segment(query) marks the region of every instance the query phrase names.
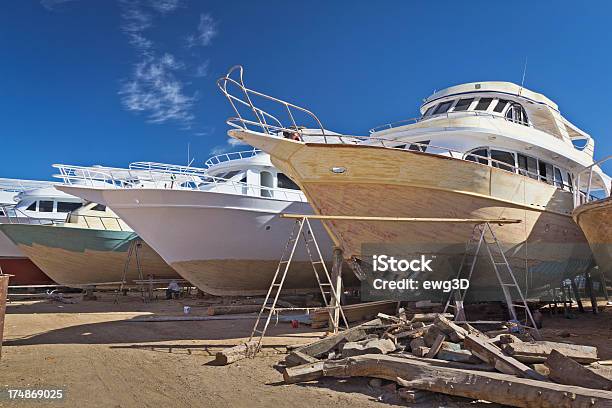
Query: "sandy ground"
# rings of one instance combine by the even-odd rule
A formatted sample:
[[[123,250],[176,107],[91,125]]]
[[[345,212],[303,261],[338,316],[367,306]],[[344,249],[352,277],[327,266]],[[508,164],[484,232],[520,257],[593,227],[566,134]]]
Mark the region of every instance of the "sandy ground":
[[[281,374],[274,367],[283,357],[286,345],[312,342],[323,332],[310,332],[308,327],[294,329],[284,322],[272,328],[265,344],[264,355],[222,367],[211,365],[214,353],[222,348],[240,343],[250,332],[254,320],[237,320],[146,323],[130,322],[135,317],[150,315],[177,315],[182,312],[183,302],[161,300],[146,304],[135,298],[121,298],[120,304],[113,304],[112,297],[95,301],[82,301],[77,304],[63,304],[51,301],[17,302],[8,304],[5,328],[5,337],[0,364],[0,388],[6,396],[6,388],[64,388],[66,396],[62,401],[32,402],[0,400],[0,407],[48,406],[111,407],[190,407],[195,406],[230,407],[310,407],[320,405],[361,407],[407,405],[393,394],[368,385],[367,379],[353,379],[342,381],[327,379],[304,385],[283,385]],[[598,316],[584,314],[573,320],[545,315],[544,338],[598,345],[602,359],[612,358],[612,313],[608,310]],[[444,398],[420,406],[472,407],[476,405]],[[193,314],[204,314],[205,307],[197,307],[196,301],[186,301],[193,306]],[[490,407],[494,404],[476,404]]]

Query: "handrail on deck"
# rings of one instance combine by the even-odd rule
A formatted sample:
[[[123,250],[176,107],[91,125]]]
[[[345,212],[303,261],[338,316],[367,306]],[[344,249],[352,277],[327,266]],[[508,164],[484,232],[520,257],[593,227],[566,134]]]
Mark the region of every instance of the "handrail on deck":
[[[253,125],[259,128],[266,134],[272,134],[270,131],[271,128],[289,132],[298,132],[306,126],[297,123],[294,111],[301,112],[312,119],[320,131],[322,135],[326,135],[325,130],[321,122],[315,114],[309,110],[299,106],[246,87],[243,80],[244,70],[242,66],[236,65],[229,69],[226,75],[217,80],[217,85],[220,90],[227,99],[237,116],[235,119],[238,127],[246,130],[250,130],[248,126]],[[254,99],[260,99],[281,107],[289,120],[289,125],[282,124],[282,121],[272,114],[254,104]],[[253,115],[256,121],[246,120],[240,112],[239,107],[243,107]],[[234,94],[230,89],[233,85],[238,91],[238,95]],[[232,78],[233,73],[237,73],[237,79]]]
[[[612,159],[612,155],[609,155],[599,160],[586,167],[576,174],[576,182],[577,186],[580,186],[581,177],[587,170],[589,174],[588,178],[587,189],[585,193],[583,193],[577,188],[574,197],[574,206],[577,207],[582,204],[592,201],[598,200],[599,198],[591,195],[592,186],[593,178],[593,171],[595,167],[611,159]],[[610,190],[612,186],[608,186],[608,190],[604,189],[608,197],[610,194]]]
[[[253,157],[262,152],[255,148],[251,150],[224,153],[212,156],[205,161],[205,165],[207,169],[216,165],[227,162]]]
[[[251,184],[240,181],[208,175],[204,169],[188,173],[185,167],[181,172],[176,169],[166,171],[156,170],[128,169],[93,168],[59,164],[52,165],[60,170],[60,174],[54,176],[63,180],[65,185],[86,186],[100,188],[118,189],[122,188],[133,189],[150,187],[159,189],[194,190],[216,192],[224,192],[234,194],[256,196],[303,202],[307,201],[304,195],[300,190],[285,189]]]

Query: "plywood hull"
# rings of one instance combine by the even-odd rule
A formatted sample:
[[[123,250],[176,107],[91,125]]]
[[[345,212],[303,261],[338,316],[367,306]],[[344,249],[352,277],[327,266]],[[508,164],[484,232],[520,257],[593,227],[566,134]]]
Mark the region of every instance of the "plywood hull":
[[[546,297],[548,289],[559,286],[561,279],[582,273],[588,266],[592,255],[582,232],[571,218],[572,195],[544,183],[503,170],[462,160],[419,152],[370,146],[306,144],[244,132],[235,132],[239,138],[270,153],[274,164],[299,184],[318,214],[333,215],[445,218],[507,218],[520,219],[522,223],[494,227],[524,290],[534,297]],[[413,250],[436,255],[441,264],[447,265],[445,273],[456,271],[472,229],[472,225],[377,222],[325,221],[332,237],[343,249],[346,256],[362,257],[367,245],[405,246]],[[472,287],[496,287],[497,282],[488,263],[479,262]]]
[[[607,199],[586,204],[579,207],[574,211],[573,216],[575,220],[581,228],[585,235],[593,252],[596,262],[602,272],[608,280],[612,280],[612,198],[608,197]]]
[[[77,287],[95,283],[118,282],[122,280],[124,268],[127,260],[130,243],[138,237],[132,232],[96,230],[82,228],[33,225],[1,224],[0,228],[34,264],[58,284]],[[179,276],[144,242],[139,249],[139,254],[143,276],[152,275],[158,278],[174,278]],[[126,276],[128,282],[140,278],[134,257],[131,259]]]
[[[104,202],[110,207],[175,269],[183,277],[205,292],[217,295],[260,295],[266,293],[294,224],[294,220],[280,219],[279,213],[312,213],[308,203],[270,199],[254,196],[198,191],[147,189],[104,190],[103,194]],[[299,244],[284,289],[303,292],[318,290],[312,268],[303,245]],[[330,261],[332,242],[320,222],[313,222],[314,231],[324,258]],[[353,275],[349,272],[347,283],[357,284]]]

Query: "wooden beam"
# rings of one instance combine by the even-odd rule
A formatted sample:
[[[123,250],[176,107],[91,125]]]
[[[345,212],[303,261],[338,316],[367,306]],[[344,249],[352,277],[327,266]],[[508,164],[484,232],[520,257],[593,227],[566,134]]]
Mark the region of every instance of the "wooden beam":
[[[342,220],[365,221],[388,222],[418,222],[435,223],[439,222],[444,223],[460,223],[479,224],[483,223],[500,224],[508,224],[519,223],[522,221],[518,219],[507,219],[503,218],[499,219],[476,219],[454,218],[427,218],[405,217],[387,217],[365,216],[328,215],[291,214],[284,213],[280,215],[281,218],[300,219],[305,218],[319,220]]]
[[[539,341],[535,342],[508,343],[501,346],[504,352],[520,361],[527,363],[544,363],[552,350],[556,350],[567,357],[571,358],[580,363],[592,363],[598,360],[596,347],[545,341]]]
[[[506,374],[513,374],[522,377],[544,381],[547,379],[529,367],[512,357],[504,355],[501,349],[491,342],[490,339],[483,335],[473,334],[468,334],[465,338],[464,343],[464,347],[469,350],[477,357],[496,368],[499,371]]]
[[[342,275],[343,253],[342,249],[338,247],[333,247],[333,259],[331,275],[331,295],[330,306],[334,307],[335,309],[330,310],[329,317],[328,326],[331,332],[338,333],[341,321],[340,323],[340,299],[342,292]]]
[[[250,340],[252,341],[229,348],[227,348],[221,351],[216,353],[216,357],[214,361],[215,365],[226,365],[230,364],[234,362],[245,358],[254,356],[257,349],[258,340]]]
[[[517,377],[505,374],[471,370],[466,370],[434,366],[427,362],[386,355],[363,355],[340,360],[333,360],[287,369],[284,374],[285,382],[291,383],[315,380],[323,376],[338,377],[373,377],[394,381],[405,387],[488,401],[518,407],[541,408],[569,408],[612,407],[612,392],[558,384]]]
[[[553,349],[544,364],[548,367],[550,371],[548,376],[552,380],[558,383],[605,390],[612,390],[612,380],[600,375],[595,371],[583,366],[569,357],[567,357]]]
[[[319,357],[333,349],[342,342],[357,341],[365,338],[367,329],[371,326],[377,326],[382,324],[381,319],[375,319],[361,325],[351,328],[312,343],[301,347],[296,350],[311,357]]]

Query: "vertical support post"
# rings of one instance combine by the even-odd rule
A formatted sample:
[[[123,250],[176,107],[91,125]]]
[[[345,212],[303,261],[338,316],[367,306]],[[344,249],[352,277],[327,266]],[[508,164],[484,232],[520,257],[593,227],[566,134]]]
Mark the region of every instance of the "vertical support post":
[[[331,298],[330,306],[333,307],[333,319],[330,318],[329,324],[329,328],[334,334],[338,332],[339,328],[340,310],[340,300],[342,292],[342,273],[343,253],[342,249],[338,247],[333,247],[333,260],[331,277],[332,289],[335,293]]]
[[[607,303],[609,301],[609,297],[607,287],[607,282],[603,269],[598,266],[593,267],[599,272],[601,285],[602,285],[602,290],[604,297]]]
[[[10,275],[0,275],[0,360],[2,355],[1,353],[2,349],[3,335],[4,323],[4,319],[6,307],[8,287],[9,279]]]
[[[587,293],[588,293],[591,301],[592,306],[592,310],[594,314],[598,314],[597,300],[593,289],[593,284],[591,276],[590,271],[585,273]]]
[[[579,311],[580,313],[584,313],[584,309],[581,298],[578,291],[578,287],[577,286],[574,278],[570,278],[571,283],[571,287],[578,306]]]

